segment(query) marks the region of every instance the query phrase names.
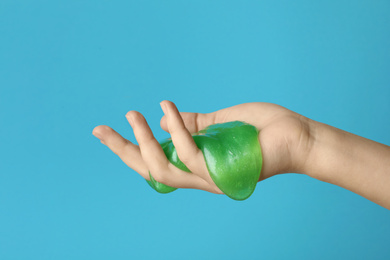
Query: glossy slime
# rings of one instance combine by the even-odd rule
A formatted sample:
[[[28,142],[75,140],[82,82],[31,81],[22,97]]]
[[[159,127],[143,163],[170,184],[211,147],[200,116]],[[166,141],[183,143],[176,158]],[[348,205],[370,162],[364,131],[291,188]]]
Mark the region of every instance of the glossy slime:
[[[252,125],[239,121],[225,123],[212,125],[192,135],[195,142],[198,147],[202,152],[210,175],[213,181],[222,192],[231,198],[237,200],[245,200],[253,193],[260,176],[262,165],[262,156],[260,144],[258,138],[259,131]],[[167,139],[159,143],[168,159],[173,165],[186,172],[191,173],[189,169],[179,160],[176,150],[171,139]],[[149,185],[157,191],[161,193],[168,193],[177,189],[158,182],[149,173],[150,177]]]

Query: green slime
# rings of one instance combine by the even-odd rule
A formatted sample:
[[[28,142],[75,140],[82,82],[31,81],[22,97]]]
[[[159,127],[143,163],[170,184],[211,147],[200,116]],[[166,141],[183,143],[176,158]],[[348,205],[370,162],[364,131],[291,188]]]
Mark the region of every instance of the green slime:
[[[259,131],[252,125],[239,121],[234,121],[225,123],[212,125],[192,135],[195,142],[198,147],[202,152],[210,175],[217,187],[225,194],[231,198],[237,200],[245,200],[253,193],[260,176],[262,165],[262,156],[260,144],[258,138]],[[160,144],[166,156],[171,163],[178,168],[186,172],[191,173],[189,169],[180,160],[171,139],[170,138],[160,142]],[[152,176],[149,171],[150,181],[147,180],[148,184],[157,191],[161,193],[168,193],[178,189],[158,182]]]

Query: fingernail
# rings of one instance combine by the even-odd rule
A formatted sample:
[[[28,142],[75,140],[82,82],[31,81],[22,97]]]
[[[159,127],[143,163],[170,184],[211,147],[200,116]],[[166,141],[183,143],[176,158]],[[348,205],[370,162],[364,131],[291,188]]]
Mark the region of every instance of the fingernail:
[[[166,113],[167,115],[167,108],[165,103],[161,102],[160,105],[165,115]]]
[[[134,123],[132,116],[130,114],[126,114],[126,118],[127,118],[131,126],[133,127],[133,121]]]
[[[97,132],[93,132],[92,134],[99,139],[102,140],[102,136],[98,133]]]

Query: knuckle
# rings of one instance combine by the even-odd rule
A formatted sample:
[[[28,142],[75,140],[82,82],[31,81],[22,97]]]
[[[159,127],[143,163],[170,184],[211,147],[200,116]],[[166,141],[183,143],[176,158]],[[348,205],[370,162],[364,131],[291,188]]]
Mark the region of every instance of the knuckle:
[[[120,144],[120,145],[117,146],[114,152],[115,154],[120,155],[126,153],[126,151],[130,149],[132,144],[127,140],[123,140]]]
[[[139,146],[143,149],[149,150],[158,147],[158,143],[156,139],[155,139],[153,135],[151,135],[143,137],[143,139],[139,140]]]

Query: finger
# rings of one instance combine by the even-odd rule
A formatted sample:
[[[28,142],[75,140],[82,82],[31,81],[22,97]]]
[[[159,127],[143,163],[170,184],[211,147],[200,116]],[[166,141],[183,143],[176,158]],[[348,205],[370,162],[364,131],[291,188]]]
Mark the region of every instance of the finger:
[[[140,147],[142,157],[145,163],[155,180],[172,187],[181,188],[206,189],[207,186],[201,178],[193,174],[187,173],[171,165],[165,155],[165,154],[160,145],[155,138],[151,130],[144,117],[139,113],[135,111],[129,111],[126,116],[128,119],[130,124],[133,128],[134,134]]]
[[[110,127],[103,125],[94,128],[93,133],[96,137],[100,139],[102,143],[109,147],[112,151],[120,157],[122,161],[145,178],[149,179],[147,168],[142,158],[139,147],[135,145],[128,140],[124,138],[118,133]]]
[[[206,164],[202,151],[198,148],[192,136],[185,126],[182,117],[174,103],[168,101],[164,101],[160,103],[163,110],[166,115],[167,126],[172,138],[172,141],[176,149],[179,158],[187,167],[192,172],[200,177],[208,183],[208,187],[207,191],[219,194],[223,194],[221,190],[216,186],[209,173]]]
[[[176,106],[172,102],[168,101],[164,101],[160,104],[164,112],[167,117],[167,124],[169,132],[171,135],[172,141],[177,152],[179,158],[187,167],[193,173],[198,175],[209,183],[213,183],[207,169],[203,155],[203,153],[199,149],[191,135],[185,126],[181,116]]]
[[[190,133],[195,133],[205,128],[210,125],[215,124],[215,113],[209,113],[205,114],[201,113],[181,112],[180,113],[185,126],[187,128]],[[160,125],[163,130],[168,132],[167,117],[165,114],[160,121]]]

